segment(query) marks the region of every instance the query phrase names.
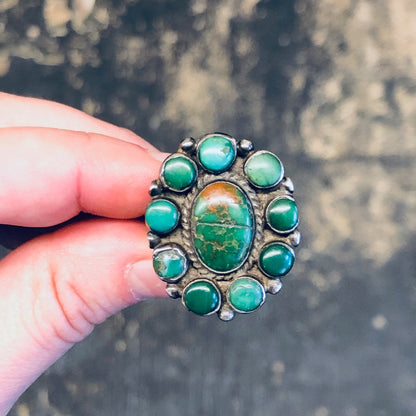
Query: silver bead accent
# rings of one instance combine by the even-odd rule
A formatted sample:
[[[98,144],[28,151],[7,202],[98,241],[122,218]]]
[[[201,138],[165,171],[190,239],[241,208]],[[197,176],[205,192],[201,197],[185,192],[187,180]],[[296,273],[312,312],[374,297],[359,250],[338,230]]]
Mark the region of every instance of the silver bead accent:
[[[219,316],[220,319],[224,321],[229,321],[233,319],[235,313],[234,312],[231,308],[225,305],[220,311],[218,316]]]
[[[160,195],[162,193],[162,189],[158,180],[153,180],[149,188],[149,193],[152,197]]]
[[[237,148],[238,152],[241,156],[245,156],[254,149],[252,142],[246,139],[242,139],[238,144]]]
[[[275,294],[276,294],[281,290],[282,286],[280,279],[275,279],[277,280],[268,280],[266,290],[267,288],[267,292],[274,295]]]
[[[180,294],[176,285],[170,284],[168,284],[166,288],[166,291],[170,298],[176,299],[180,297]]]
[[[149,243],[149,247],[152,249],[154,249],[161,241],[160,237],[152,232],[148,232],[147,235],[147,236]]]
[[[187,152],[191,152],[194,150],[195,146],[195,140],[191,137],[187,137],[189,138],[186,138],[181,142],[180,147],[183,151]]]
[[[282,184],[289,192],[293,193],[295,189],[293,181],[288,177],[285,177],[282,182]]]
[[[297,247],[300,243],[301,239],[301,235],[299,231],[297,230],[296,230],[291,234],[289,236],[289,240],[291,244],[295,247]]]

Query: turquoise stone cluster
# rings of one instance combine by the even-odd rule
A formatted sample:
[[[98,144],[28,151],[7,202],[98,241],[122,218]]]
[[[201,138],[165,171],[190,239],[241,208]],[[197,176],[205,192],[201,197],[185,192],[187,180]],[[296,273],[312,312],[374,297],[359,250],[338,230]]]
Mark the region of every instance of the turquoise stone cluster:
[[[299,242],[297,205],[293,197],[293,183],[285,177],[283,165],[277,156],[268,151],[254,151],[251,142],[244,140],[239,141],[224,133],[214,133],[202,137],[197,141],[191,138],[185,139],[177,152],[167,158],[163,163],[159,178],[152,183],[150,193],[153,198],[145,213],[145,220],[150,230],[148,235],[150,244],[154,249],[153,264],[155,272],[167,285],[167,291],[172,298],[181,297],[186,308],[199,315],[209,315],[217,312],[222,320],[231,320],[235,313],[247,313],[256,310],[265,302],[266,292],[276,294],[281,286],[280,279],[292,269],[295,259],[294,248]]]

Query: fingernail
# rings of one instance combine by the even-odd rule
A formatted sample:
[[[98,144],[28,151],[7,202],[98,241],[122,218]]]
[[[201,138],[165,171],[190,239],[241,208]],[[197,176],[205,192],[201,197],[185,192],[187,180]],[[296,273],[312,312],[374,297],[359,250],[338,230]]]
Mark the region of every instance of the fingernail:
[[[169,153],[160,152],[160,151],[152,149],[147,149],[147,152],[155,159],[160,161],[164,161],[169,155]]]
[[[128,265],[126,271],[126,278],[127,286],[135,301],[141,301],[153,297],[167,297],[166,289],[166,285],[154,272],[152,260],[147,260],[147,259]]]

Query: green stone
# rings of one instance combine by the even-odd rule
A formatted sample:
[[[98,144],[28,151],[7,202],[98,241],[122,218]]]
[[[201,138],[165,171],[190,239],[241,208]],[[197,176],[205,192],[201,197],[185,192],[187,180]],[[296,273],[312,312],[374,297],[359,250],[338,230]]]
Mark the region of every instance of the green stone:
[[[250,312],[258,308],[264,301],[265,297],[265,293],[263,288],[261,284],[256,280],[252,278],[248,277],[243,277],[234,281],[230,286],[228,293],[228,299],[230,303],[237,311],[242,312]]]
[[[178,223],[179,217],[179,212],[175,204],[170,201],[162,199],[158,199],[151,202],[148,206],[145,213],[145,221],[152,231],[163,234],[171,231],[175,228]]]
[[[218,289],[211,283],[207,281],[203,280],[197,280],[186,287],[183,294],[183,300],[186,307],[193,312],[199,315],[206,315],[218,310],[220,303],[220,295]]]
[[[260,254],[259,261],[260,268],[269,276],[273,278],[277,278],[286,275],[291,269],[294,263],[294,255],[293,250],[286,245],[282,243],[273,243],[268,245],[263,248]]]
[[[184,254],[180,249],[176,247],[172,247],[171,246],[158,248],[154,253],[153,260],[153,266],[155,271],[161,279],[167,282],[176,282],[183,276],[187,269],[187,260]]]
[[[213,270],[220,273],[227,273],[238,267],[245,261],[250,250],[254,234],[254,222],[251,204],[244,192],[236,185],[221,180],[207,185],[195,199],[192,215],[192,225],[194,232],[194,244],[197,254],[204,265]]]
[[[198,157],[201,164],[206,170],[216,173],[221,172],[229,168],[234,161],[236,156],[235,144],[228,138],[224,136],[215,134],[207,137],[200,142],[198,149]]]
[[[249,157],[244,166],[244,171],[247,177],[252,184],[258,187],[265,188],[277,185],[282,180],[284,173],[283,165],[277,157],[277,156],[270,152],[266,151],[258,151]]]
[[[185,156],[179,155],[173,155],[165,161],[162,167],[162,177],[166,185],[174,190],[181,191],[185,190],[191,186],[195,182],[197,174],[197,170],[196,165],[192,160]]]
[[[284,197],[280,197],[273,200],[269,205],[266,211],[266,218],[268,223],[272,229],[278,232],[288,232],[292,230],[297,226],[298,222],[298,212],[296,202],[292,198]]]

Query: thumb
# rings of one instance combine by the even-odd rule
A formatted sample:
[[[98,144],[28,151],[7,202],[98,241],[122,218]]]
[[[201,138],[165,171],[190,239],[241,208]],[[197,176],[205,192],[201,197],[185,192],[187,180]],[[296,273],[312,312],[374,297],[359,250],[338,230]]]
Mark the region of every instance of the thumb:
[[[94,326],[121,309],[140,300],[155,296],[166,296],[165,284],[158,279],[152,268],[151,253],[147,242],[145,226],[140,222],[103,219],[96,219],[68,226],[52,234],[40,237],[27,243],[8,255],[0,264],[0,415],[6,414],[17,398],[38,376],[74,344],[87,336]]]

